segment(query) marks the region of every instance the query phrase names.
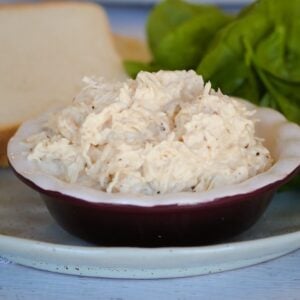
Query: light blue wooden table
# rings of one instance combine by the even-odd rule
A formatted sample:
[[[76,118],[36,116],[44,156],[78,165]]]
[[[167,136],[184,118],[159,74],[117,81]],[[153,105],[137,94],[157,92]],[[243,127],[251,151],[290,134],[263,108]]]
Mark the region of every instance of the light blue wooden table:
[[[264,299],[293,300],[300,299],[300,250],[275,260],[238,270],[215,274],[188,278],[156,280],[128,280],[88,278],[64,275],[41,271],[13,264],[0,263],[0,300],[13,300],[21,299],[40,300],[60,299],[64,300],[75,299],[82,299],[91,300],[95,299],[122,300],[128,299],[133,300],[176,299],[180,300],[205,299],[250,299],[257,300]],[[114,31],[119,33],[128,34],[142,38],[144,34],[143,30],[146,16],[149,10],[149,6],[122,7],[106,6]],[[236,9],[235,5],[230,9]]]
[[[195,277],[178,279],[150,280],[130,280],[87,278],[57,274],[36,270],[12,264],[0,265],[0,300],[7,300],[69,300],[73,299],[96,300],[164,300],[168,299],[177,300],[197,300],[201,299],[208,300],[220,299],[239,300],[295,300],[300,299],[300,250],[281,258],[261,264],[243,269],[221,273]]]

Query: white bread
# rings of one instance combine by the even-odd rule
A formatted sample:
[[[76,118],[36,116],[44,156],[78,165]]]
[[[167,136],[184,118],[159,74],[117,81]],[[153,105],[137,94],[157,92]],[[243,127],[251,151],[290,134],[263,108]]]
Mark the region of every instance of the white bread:
[[[73,97],[77,94],[81,87],[81,80],[83,76],[88,75],[104,76],[110,78],[122,79],[126,77],[121,60],[116,51],[109,25],[105,12],[97,4],[74,2],[58,2],[52,3],[5,5],[0,6],[0,106],[0,166],[7,166],[6,153],[7,142],[20,123],[39,114],[52,107],[71,102]]]

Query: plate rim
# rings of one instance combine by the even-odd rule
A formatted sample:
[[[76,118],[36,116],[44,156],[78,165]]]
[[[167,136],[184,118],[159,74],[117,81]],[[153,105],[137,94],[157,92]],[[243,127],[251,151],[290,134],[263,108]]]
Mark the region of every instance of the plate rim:
[[[145,279],[178,278],[209,274],[236,269],[249,266],[276,258],[296,250],[300,248],[300,230],[296,231],[258,239],[232,242],[206,246],[176,247],[143,248],[137,247],[113,247],[83,246],[59,244],[11,236],[0,234],[0,255],[11,262],[38,269],[58,273],[91,277],[130,279]],[[224,261],[220,260],[225,254],[228,259]]]

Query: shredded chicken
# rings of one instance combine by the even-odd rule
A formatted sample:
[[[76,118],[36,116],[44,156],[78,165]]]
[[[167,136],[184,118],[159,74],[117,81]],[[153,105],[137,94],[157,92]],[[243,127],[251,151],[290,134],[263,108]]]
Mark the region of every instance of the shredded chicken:
[[[128,193],[152,195],[186,191],[201,192],[220,186],[241,182],[271,167],[272,159],[269,152],[263,145],[261,140],[255,136],[255,121],[252,116],[255,112],[246,109],[243,103],[224,95],[219,91],[214,91],[209,83],[204,84],[203,79],[193,71],[160,71],[156,73],[140,72],[135,80],[128,80],[122,83],[107,82],[103,79],[85,78],[86,86],[70,105],[52,116],[45,126],[44,131],[27,140],[32,149],[28,159],[36,162],[44,170],[64,181],[86,185],[111,193]]]

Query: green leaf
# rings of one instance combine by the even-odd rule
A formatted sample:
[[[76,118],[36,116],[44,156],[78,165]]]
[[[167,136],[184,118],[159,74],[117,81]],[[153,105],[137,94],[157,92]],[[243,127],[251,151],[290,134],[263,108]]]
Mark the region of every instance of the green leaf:
[[[271,74],[284,80],[291,81],[296,83],[300,83],[300,41],[298,41],[299,45],[296,49],[292,50],[289,46],[289,42],[288,33],[289,28],[281,24],[278,24],[273,31],[260,42],[256,49],[255,54],[255,62],[258,67]],[[297,35],[300,36],[300,26]]]
[[[297,175],[289,182],[280,188],[279,191],[280,192],[286,191],[292,189],[296,189],[300,190],[300,174],[298,175]]]
[[[170,32],[171,34],[174,30],[185,22],[196,16],[200,14],[203,15],[214,13],[217,11],[220,12],[217,7],[206,5],[198,5],[192,4],[179,0],[166,0],[155,6],[151,12],[148,19],[147,24],[147,32],[148,42],[151,50],[153,51]]]
[[[132,61],[131,61],[128,60],[123,62],[124,67],[128,75],[132,78],[136,78],[137,74],[141,71],[155,72],[161,69],[163,69],[162,68],[156,65],[149,63],[150,64],[140,62]]]
[[[258,70],[259,75],[264,83],[269,94],[269,99],[276,102],[275,108],[279,110],[291,121],[300,124],[300,85],[292,82],[285,81],[279,78],[274,77],[272,74],[265,72],[261,70]]]
[[[220,87],[224,93],[248,99],[253,102],[277,108],[290,120],[300,124],[300,1],[296,0],[289,1],[288,5],[282,0],[260,0],[244,10],[238,17],[218,33],[205,54],[197,69],[198,73],[203,75],[206,80],[210,80],[214,87]]]
[[[219,9],[213,6],[189,4],[178,0],[168,0],[156,6],[149,17],[148,26],[148,39],[150,47],[152,50],[155,63],[166,69],[172,70],[181,69],[195,69],[216,31],[227,24],[232,18],[224,13]]]
[[[166,35],[161,41],[159,45],[155,48],[153,50],[155,61],[160,65],[171,70],[182,69],[194,69],[200,61],[207,48],[212,37],[219,28],[227,24],[229,18],[222,14],[217,10],[209,10],[209,12],[203,12],[185,22]]]
[[[254,6],[243,13],[243,17],[240,16],[218,32],[204,56],[196,71],[203,76],[205,80],[210,80],[215,88],[218,87],[225,93],[236,96],[239,96],[257,103],[259,99],[264,92],[259,79],[253,69],[251,59],[251,54],[247,46],[249,43],[251,50],[260,41],[271,28],[271,25],[265,15],[256,9],[257,6]]]
[[[256,69],[270,96],[276,103],[276,108],[285,114],[288,119],[295,122],[300,123],[300,78],[297,73],[300,71],[300,65],[298,60],[294,60],[293,64],[295,67],[296,71],[292,68],[290,66],[291,61],[287,61],[290,55],[288,55],[287,38],[289,28],[286,27],[281,24],[278,24],[273,31],[259,43],[253,56],[253,61]]]

